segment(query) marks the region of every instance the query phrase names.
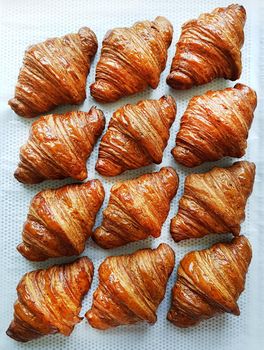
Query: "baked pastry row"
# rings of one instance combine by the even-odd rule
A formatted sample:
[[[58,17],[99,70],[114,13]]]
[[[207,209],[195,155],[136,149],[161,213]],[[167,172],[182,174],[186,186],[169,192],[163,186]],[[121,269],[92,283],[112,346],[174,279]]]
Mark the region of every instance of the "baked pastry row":
[[[101,247],[107,249],[122,246],[126,244],[151,237],[156,238],[160,236],[162,227],[169,213],[171,201],[176,194],[178,187],[178,175],[172,167],[164,167],[158,172],[143,175],[137,178],[118,183],[112,187],[108,204],[103,213],[103,219],[101,225],[92,233],[97,213],[102,205],[104,198],[104,190],[100,180],[93,180],[83,184],[66,185],[58,189],[47,189],[40,192],[32,199],[22,235],[22,243],[18,245],[17,250],[26,258],[33,261],[41,261],[49,258],[78,255],[83,252],[86,242],[90,236]],[[227,168],[214,168],[209,172],[201,174],[191,174],[186,177],[183,195],[179,202],[178,214],[172,219],[170,229],[172,237],[176,242],[186,239],[202,237],[209,234],[231,233],[236,237],[240,232],[240,226],[245,217],[245,206],[253,188],[255,173],[255,164],[245,161],[240,161]]]
[[[33,117],[50,110],[56,106],[63,104],[80,104],[86,97],[85,89],[87,76],[89,72],[91,61],[97,50],[97,40],[94,32],[85,26],[76,34],[69,34],[60,38],[54,38],[30,47],[25,53],[23,65],[20,71],[14,97],[9,102],[12,109],[18,114],[24,117]],[[91,95],[98,101],[103,102],[115,101],[121,98],[144,90],[149,86],[154,89],[158,86],[161,73],[165,68],[167,57],[167,52],[172,40],[173,28],[170,22],[164,17],[158,17],[153,21],[136,22],[131,28],[118,28],[108,31],[103,41],[101,55],[96,68],[95,82],[90,86]],[[175,89],[188,89],[195,85],[205,84],[216,78],[222,77],[226,79],[237,80],[241,73],[241,54],[240,50],[244,41],[244,34],[243,30],[246,18],[246,13],[244,7],[237,5],[231,5],[225,8],[218,8],[210,13],[203,14],[196,20],[187,21],[183,26],[171,67],[171,71],[166,82]]]
[[[243,84],[236,84],[234,88],[212,91],[192,98],[182,118],[180,127],[172,153],[176,161],[188,167],[193,167],[207,161],[215,161],[227,156],[240,158],[245,154],[248,134],[253,118],[257,100],[255,91]],[[77,180],[83,180],[87,177],[86,162],[92,151],[94,145],[104,129],[105,123],[103,112],[93,106],[89,112],[72,111],[62,115],[54,114],[43,116],[32,124],[28,141],[20,150],[20,162],[14,176],[18,181],[29,184],[38,183],[47,179],[61,179],[67,177],[71,177]],[[110,121],[106,132],[101,139],[96,169],[101,174],[105,176],[113,176],[118,175],[127,170],[136,169],[153,163],[160,164],[170,135],[170,128],[175,119],[176,113],[176,104],[172,96],[164,96],[157,100],[143,100],[134,105],[128,104],[117,110],[113,115]]]
[[[99,268],[99,284],[93,295],[93,302],[91,308],[85,315],[88,321],[92,327],[103,330],[121,325],[133,324],[142,321],[152,324],[157,320],[156,311],[164,297],[168,280],[173,270],[175,262],[175,253],[167,244],[160,244],[157,249],[143,249],[131,254],[118,256],[112,256],[105,259]],[[177,279],[172,292],[172,303],[167,318],[178,327],[189,327],[220,313],[227,312],[239,316],[239,309],[237,301],[244,288],[246,275],[252,254],[251,247],[248,241],[244,236],[234,238],[230,243],[218,243],[207,249],[188,253],[180,262]],[[29,272],[23,276],[17,287],[18,298],[14,305],[14,318],[7,331],[7,335],[18,341],[26,342],[48,334],[60,333],[67,336],[71,333],[75,325],[83,319],[79,315],[83,297],[89,291],[93,276],[93,263],[86,257],[82,257],[72,263],[63,265],[56,265],[46,269]]]

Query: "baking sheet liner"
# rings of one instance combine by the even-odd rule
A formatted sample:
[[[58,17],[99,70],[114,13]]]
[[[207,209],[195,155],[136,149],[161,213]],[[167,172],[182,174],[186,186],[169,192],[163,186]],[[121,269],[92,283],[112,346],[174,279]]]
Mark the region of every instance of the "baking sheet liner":
[[[169,232],[170,220],[177,211],[178,201],[182,194],[185,175],[193,171],[202,172],[210,169],[215,165],[230,165],[234,160],[228,159],[198,167],[194,170],[189,170],[175,163],[170,153],[173,146],[181,117],[191,97],[211,89],[221,89],[236,83],[220,79],[206,85],[183,92],[170,89],[165,82],[175,50],[175,45],[179,37],[181,25],[186,21],[196,17],[203,12],[209,12],[218,6],[227,6],[231,1],[219,0],[180,1],[170,0],[100,1],[90,0],[68,1],[49,0],[43,1],[23,0],[1,1],[1,18],[0,113],[1,117],[0,130],[0,210],[1,214],[0,289],[0,349],[68,350],[95,349],[101,350],[126,349],[176,349],[180,350],[243,349],[260,350],[263,346],[263,325],[264,303],[263,266],[264,262],[263,187],[264,170],[263,155],[263,100],[262,96],[264,71],[263,56],[264,38],[261,32],[261,21],[264,17],[264,7],[260,1],[240,1],[246,8],[248,15],[245,30],[245,43],[242,51],[243,59],[243,72],[239,81],[256,89],[258,93],[258,105],[249,137],[249,144],[245,158],[255,162],[257,166],[257,174],[253,193],[247,205],[246,216],[241,232],[249,238],[253,248],[253,258],[247,278],[246,289],[239,299],[241,313],[240,317],[225,314],[205,322],[194,328],[186,329],[178,329],[165,319],[170,304],[171,290],[176,278],[176,271],[180,259],[190,250],[206,248],[215,242],[230,239],[228,235],[206,237],[202,239],[187,241],[176,244],[171,238]],[[98,178],[102,180],[106,193],[103,209],[107,204],[111,186],[118,181],[133,178],[142,174],[160,169],[163,166],[173,166],[178,172],[180,179],[180,186],[177,195],[171,203],[171,209],[162,231],[160,238],[141,241],[116,249],[105,251],[89,240],[83,254],[91,258],[95,266],[95,275],[90,292],[83,301],[82,316],[91,305],[92,294],[97,285],[97,268],[106,256],[131,252],[143,247],[157,247],[160,242],[169,243],[176,253],[176,266],[168,283],[166,296],[158,310],[158,322],[152,326],[142,323],[132,326],[119,327],[105,332],[92,329],[85,320],[76,326],[71,336],[52,335],[24,344],[17,343],[6,336],[5,332],[13,315],[13,304],[16,298],[16,286],[23,274],[31,270],[46,267],[56,262],[66,262],[74,259],[55,259],[40,263],[33,263],[26,260],[16,251],[16,246],[21,240],[21,230],[26,217],[30,200],[40,190],[50,187],[57,187],[73,181],[67,180],[42,183],[34,186],[19,184],[12,175],[18,163],[19,147],[27,140],[29,128],[33,120],[27,120],[19,117],[7,105],[8,99],[12,97],[26,47],[49,38],[77,31],[81,26],[89,26],[97,35],[99,48],[89,74],[87,88],[88,97],[81,106],[68,106],[57,108],[58,113],[77,108],[87,112],[93,104],[104,110],[107,124],[114,110],[126,103],[133,103],[146,98],[158,98],[165,94],[171,94],[176,100],[178,110],[176,120],[171,129],[171,136],[161,165],[153,165],[112,178],[102,178],[94,169],[98,153],[98,142],[88,162],[89,179]],[[174,25],[174,34],[166,68],[162,74],[160,84],[156,90],[149,89],[144,92],[128,98],[122,99],[115,103],[101,105],[91,98],[88,87],[94,80],[96,63],[99,57],[102,39],[108,30],[115,27],[130,26],[136,21],[146,19],[152,20],[159,15],[166,16]],[[97,227],[101,221],[101,210],[96,222]]]

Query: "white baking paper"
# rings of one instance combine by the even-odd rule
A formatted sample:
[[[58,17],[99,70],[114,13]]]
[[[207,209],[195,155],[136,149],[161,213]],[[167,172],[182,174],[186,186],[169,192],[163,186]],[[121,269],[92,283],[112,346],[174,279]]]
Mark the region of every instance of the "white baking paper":
[[[218,6],[226,6],[232,2],[224,0],[137,0],[133,1],[103,0],[69,0],[65,1],[53,0],[36,1],[30,0],[1,0],[1,14],[0,117],[0,180],[1,184],[0,199],[1,224],[0,235],[1,239],[0,264],[0,349],[69,350],[101,350],[130,349],[220,350],[227,349],[238,350],[259,350],[264,348],[263,339],[264,291],[263,276],[264,252],[264,211],[263,190],[264,168],[263,158],[264,146],[263,141],[264,119],[263,106],[263,57],[264,37],[261,31],[264,15],[263,1],[240,1],[246,8],[248,15],[245,30],[245,43],[243,49],[243,73],[239,82],[245,83],[257,90],[259,103],[249,138],[249,144],[245,158],[254,161],[257,165],[257,174],[253,193],[249,200],[246,212],[246,220],[242,227],[242,233],[248,237],[253,247],[253,258],[247,278],[246,289],[239,299],[241,313],[240,317],[225,314],[205,322],[195,328],[185,329],[178,329],[165,319],[170,304],[171,290],[176,278],[176,272],[179,261],[190,250],[209,247],[213,242],[229,239],[228,235],[219,236],[215,235],[198,240],[186,241],[176,244],[171,238],[169,232],[169,222],[177,211],[178,201],[182,194],[185,176],[194,170],[185,169],[174,162],[170,152],[173,146],[180,119],[191,97],[211,89],[219,89],[236,84],[222,80],[217,80],[209,84],[183,92],[171,90],[165,82],[175,50],[175,45],[179,37],[181,25],[186,21],[197,16],[203,12],[209,12]],[[168,242],[176,253],[176,266],[168,283],[166,296],[158,310],[158,322],[152,326],[142,323],[132,326],[120,327],[104,332],[92,329],[85,319],[76,326],[71,336],[52,335],[24,344],[18,343],[6,336],[5,332],[13,316],[13,304],[16,298],[16,286],[23,274],[31,270],[46,267],[56,262],[65,262],[73,259],[61,259],[39,263],[32,263],[23,258],[16,250],[16,246],[21,240],[21,232],[31,198],[39,191],[45,188],[59,186],[71,182],[70,180],[46,182],[34,186],[19,184],[12,175],[18,163],[19,147],[27,140],[29,128],[32,122],[16,115],[7,104],[8,99],[12,97],[26,47],[49,38],[77,31],[81,26],[89,26],[97,35],[99,47],[89,75],[87,87],[94,81],[96,63],[99,57],[102,39],[108,30],[115,27],[130,26],[137,20],[152,19],[159,15],[166,16],[174,25],[174,34],[166,69],[162,74],[160,84],[156,90],[148,90],[129,98],[122,99],[115,103],[101,105],[92,99],[87,88],[88,96],[83,105],[77,107],[69,106],[59,108],[55,111],[62,112],[76,108],[87,112],[92,105],[96,105],[104,111],[108,122],[113,112],[125,103],[135,103],[141,99],[150,98],[158,98],[165,94],[170,94],[176,98],[178,110],[176,120],[171,129],[171,135],[161,166],[150,166],[112,178],[102,178],[94,169],[98,151],[98,143],[88,161],[89,179],[97,178],[101,179],[107,192],[103,208],[107,205],[110,187],[117,181],[136,177],[141,174],[153,171],[169,165],[176,169],[180,177],[180,186],[176,197],[172,202],[170,211],[160,238],[146,240],[108,251],[99,248],[89,239],[84,254],[91,258],[95,266],[95,274],[91,289],[83,301],[82,315],[91,307],[92,294],[97,285],[97,268],[106,256],[131,252],[144,247],[155,247],[161,242]],[[194,169],[199,172],[212,169],[213,163]],[[232,163],[231,158],[214,164],[225,165]],[[97,218],[96,227],[101,223],[101,211]]]

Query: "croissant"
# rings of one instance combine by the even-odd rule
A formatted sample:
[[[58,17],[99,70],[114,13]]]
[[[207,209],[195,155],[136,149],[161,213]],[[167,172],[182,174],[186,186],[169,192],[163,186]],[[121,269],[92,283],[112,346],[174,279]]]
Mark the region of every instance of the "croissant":
[[[86,162],[93,149],[94,145],[104,129],[105,123],[105,119],[102,111],[93,107],[87,112],[74,111],[60,115],[54,114],[43,116],[33,123],[31,127],[29,138],[26,144],[21,147],[20,152],[20,162],[16,170],[14,175],[17,180],[24,183],[31,184],[38,183],[48,179],[53,180],[71,177],[77,180],[84,180],[87,176]]]
[[[181,120],[181,126],[176,139],[176,146],[172,151],[175,160],[188,167],[193,167],[201,164],[206,161],[215,161],[227,156],[240,158],[244,155],[246,150],[248,133],[254,116],[253,113],[255,109],[257,101],[256,94],[251,88],[241,84],[236,84],[234,88],[227,88],[223,90],[213,91],[209,91],[201,96],[196,96],[192,98]]]
[[[147,100],[141,101],[134,105],[128,104],[116,111],[110,121],[108,128],[101,141],[99,149],[99,157],[96,164],[96,170],[101,174],[107,176],[114,176],[120,174],[126,170],[139,168],[154,163],[158,164],[162,162],[163,153],[168,141],[170,135],[169,130],[175,118],[176,112],[176,105],[174,99],[170,96],[164,96],[157,100]]]
[[[93,263],[86,257],[81,257],[73,263],[53,266],[47,269],[33,271],[25,274],[22,278],[17,287],[18,298],[14,305],[14,319],[11,323],[6,333],[10,337],[21,342],[25,342],[50,334],[60,333],[66,336],[70,335],[75,325],[83,319],[78,316],[81,309],[81,302],[85,294],[89,291],[93,276]]]
[[[172,249],[166,244],[160,244],[157,249],[145,249],[139,250],[132,254],[119,256],[114,256],[106,258],[99,268],[99,285],[93,295],[93,301],[91,309],[85,315],[88,321],[92,327],[103,330],[121,325],[133,324],[140,321],[146,321],[151,324],[155,323],[157,319],[156,310],[164,297],[168,280],[174,267],[175,255]]]
[[[179,200],[179,207],[177,215],[171,221],[171,227],[170,227],[172,238],[177,242],[185,239],[202,237],[212,233],[218,234],[223,233],[231,233],[235,236],[238,236],[240,232],[240,224],[244,221],[245,215],[245,208],[247,200],[251,193],[253,188],[255,173],[255,164],[245,161],[235,162],[231,167],[223,168],[214,167],[210,172],[202,174],[192,174],[187,176],[185,181],[183,197]]]
[[[25,117],[33,117],[50,110],[59,105],[66,104],[79,104],[86,99],[86,79],[90,69],[90,63],[97,50],[97,40],[93,31],[86,27],[82,27],[77,34],[69,34],[60,38],[49,39],[44,42],[29,47],[25,53],[23,65],[20,71],[15,91],[15,97],[9,100],[9,104],[14,111],[19,115]]]
[[[81,184],[67,185],[57,189],[48,189],[40,192],[35,196],[31,202],[27,219],[24,225],[22,236],[23,242],[16,247],[20,253],[26,258],[33,261],[40,261],[55,257],[78,255],[82,253],[85,247],[86,240],[90,237],[97,213],[103,203],[104,197],[104,188],[99,180],[94,180]]]
[[[158,172],[143,175],[135,179],[125,181],[117,184],[112,187],[109,201],[107,208],[103,212],[103,221],[100,227],[96,229],[92,236],[93,240],[100,246],[107,249],[121,246],[131,242],[145,239],[150,236],[155,238],[160,236],[162,226],[166,219],[170,208],[170,202],[176,194],[178,187],[178,176],[175,170],[169,167],[164,167]]]
[[[176,52],[172,62],[170,73],[167,78],[167,84],[176,89],[188,89],[194,86],[205,84],[210,82],[216,78],[223,78],[232,80],[236,80],[240,77],[242,68],[240,51],[244,42],[244,34],[243,30],[246,18],[246,12],[243,6],[233,4],[225,8],[216,8],[213,12],[200,15],[198,19],[189,21],[183,25],[181,35],[176,47]]]
[[[167,316],[168,320],[178,327],[188,327],[196,325],[201,321],[212,317],[218,314],[226,312],[239,316],[240,312],[237,301],[245,286],[245,281],[246,275],[252,256],[252,252],[250,244],[246,237],[240,236],[235,238],[229,243],[218,243],[207,249],[188,253],[181,261],[179,266],[177,280],[172,291],[172,304]]]
[[[96,68],[96,75],[95,82],[90,86],[91,94],[97,101],[104,102],[116,101],[122,97],[137,93],[146,89],[148,85],[154,89],[158,87],[161,72],[165,69],[167,58],[167,52],[172,40],[173,29],[171,24],[165,17],[158,17],[153,21],[148,21],[136,22],[131,28],[118,28],[108,31],[103,41],[102,47],[101,56]]]

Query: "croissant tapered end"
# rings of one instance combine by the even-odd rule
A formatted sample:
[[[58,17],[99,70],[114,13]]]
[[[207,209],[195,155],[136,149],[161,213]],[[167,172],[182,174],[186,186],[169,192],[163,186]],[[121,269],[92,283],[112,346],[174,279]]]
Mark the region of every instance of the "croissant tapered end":
[[[87,27],[83,27],[79,30],[78,34],[79,34],[82,45],[83,50],[86,50],[88,56],[90,60],[91,60],[96,53],[98,48],[98,44],[97,39],[95,34],[92,30]]]
[[[215,161],[227,156],[241,158],[245,153],[247,142],[248,133],[254,116],[254,112],[257,102],[257,97],[255,91],[243,84],[236,84],[234,88],[227,88],[223,90],[209,91],[203,95],[193,97],[190,102],[181,120],[181,126],[176,138],[176,146],[172,149],[172,154],[176,161],[188,167],[193,167],[201,164],[206,161]]]
[[[212,317],[220,313],[227,312],[238,316],[240,313],[237,301],[240,295],[244,290],[246,275],[252,256],[252,252],[250,244],[245,236],[235,237],[230,243],[220,243],[214,244],[211,248],[199,251],[194,251],[189,253],[181,260],[176,283],[172,291],[172,304],[167,316],[168,320],[178,327],[188,327],[196,325],[201,321]]]
[[[241,59],[241,48],[244,42],[244,34],[243,30],[246,18],[246,12],[243,6],[233,4],[225,8],[216,8],[213,12],[200,15],[198,19],[187,22],[183,25],[181,35],[176,47],[176,52],[172,62],[171,71],[167,79],[167,84],[176,89],[188,89],[194,86],[205,84],[216,78],[223,78],[233,80],[237,80],[240,76],[242,68]]]
[[[231,233],[236,236],[240,234],[240,226],[245,217],[245,209],[247,201],[252,191],[254,182],[255,172],[255,164],[245,161],[235,162],[231,167],[223,168],[214,167],[210,172],[202,174],[191,174],[185,179],[184,193],[179,202],[179,207],[177,215],[171,221],[171,225],[170,229],[172,237],[176,242],[186,239],[193,238],[199,238],[212,233],[218,234],[225,233]]]
[[[85,315],[88,321],[92,327],[103,330],[121,325],[133,324],[140,321],[145,321],[152,324],[157,321],[156,310],[164,297],[168,280],[174,267],[175,259],[174,251],[166,244],[160,244],[157,249],[145,249],[139,250],[132,254],[120,256],[114,256],[106,258],[99,268],[99,284],[93,296],[93,303],[91,308]]]
[[[35,196],[31,202],[27,219],[24,225],[22,236],[23,242],[16,247],[22,255],[29,260],[34,261],[41,261],[49,258],[78,255],[83,252],[87,240],[91,235],[96,216],[104,200],[104,190],[103,186],[99,180],[93,180],[83,184],[69,185],[56,189],[48,189],[40,192]]]
[[[32,124],[29,137],[27,142],[20,150],[20,162],[14,174],[15,178],[19,181],[28,184],[33,184],[41,182],[48,179],[52,180],[70,177],[80,181],[84,180],[87,176],[86,162],[91,153],[98,138],[101,134],[105,125],[105,120],[103,112],[95,107],[92,107],[89,112],[74,111],[63,114],[53,114],[41,117]]]
[[[176,104],[174,100],[171,96],[164,96],[157,100],[144,100],[139,102],[135,105],[128,104],[116,111],[110,121],[107,131],[102,138],[99,149],[99,156],[96,165],[96,170],[101,174],[105,176],[116,176],[127,170],[139,168],[154,163],[158,164],[162,162],[163,153],[168,141],[170,134],[170,128],[175,119],[176,113]]]
[[[10,99],[8,103],[17,114],[24,117],[34,117],[50,110],[56,106],[63,104],[80,104],[86,97],[85,86],[86,88],[86,79],[90,69],[91,60],[95,54],[98,46],[96,37],[93,31],[86,27],[82,27],[77,34],[69,34],[60,38],[49,39],[42,43],[31,46],[25,53],[23,64],[19,74],[18,81],[15,92],[15,97]]]
[[[80,322],[82,318],[78,316],[81,309],[81,303],[84,296],[90,288],[92,281],[94,269],[91,261],[86,257],[82,257],[71,263],[63,265],[55,265],[47,269],[33,271],[24,275],[17,287],[18,298],[14,305],[14,319],[11,323],[6,334],[17,341],[26,342],[49,334],[60,333],[66,336],[70,335],[75,325]]]
[[[117,28],[112,30],[107,33],[103,41],[101,56],[96,68],[96,80],[90,87],[91,94],[97,101],[104,102],[112,102],[121,98],[144,90],[150,85],[154,90],[158,85],[161,73],[165,68],[167,57],[167,50],[171,43],[173,31],[171,23],[165,17],[158,17],[153,21],[144,21],[135,23],[131,28]]]
[[[117,184],[112,187],[109,202],[107,207],[103,213],[103,221],[100,227],[96,229],[92,236],[93,240],[101,247],[107,249],[121,246],[131,242],[145,239],[150,236],[155,238],[160,236],[162,226],[166,219],[170,208],[170,202],[176,194],[178,187],[178,176],[175,170],[169,167],[165,167],[158,172],[150,174],[146,174],[135,179],[130,180]]]

